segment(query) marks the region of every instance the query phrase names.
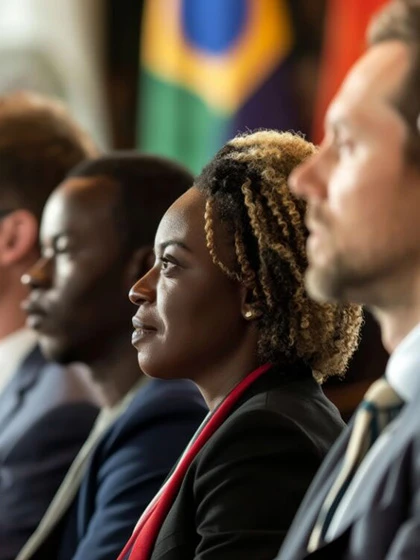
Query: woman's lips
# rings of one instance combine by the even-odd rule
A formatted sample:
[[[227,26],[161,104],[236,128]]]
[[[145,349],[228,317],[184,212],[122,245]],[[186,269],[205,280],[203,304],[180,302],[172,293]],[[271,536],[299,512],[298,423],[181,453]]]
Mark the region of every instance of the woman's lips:
[[[144,322],[135,316],[132,321],[134,329],[132,336],[132,344],[135,346],[140,342],[151,335],[155,334],[158,330],[156,328]]]

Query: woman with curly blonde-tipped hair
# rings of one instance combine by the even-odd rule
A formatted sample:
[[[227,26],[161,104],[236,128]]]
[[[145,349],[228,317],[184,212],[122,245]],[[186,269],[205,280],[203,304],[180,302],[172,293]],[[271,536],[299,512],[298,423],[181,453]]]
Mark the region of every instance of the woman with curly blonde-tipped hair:
[[[119,559],[137,560],[266,560],[274,558],[313,475],[343,426],[337,410],[325,397],[318,383],[332,375],[342,375],[357,343],[362,311],[355,306],[316,303],[307,296],[304,284],[307,232],[304,224],[305,204],[291,194],[286,183],[290,172],[316,149],[297,134],[261,131],[240,136],[227,143],[204,169],[192,188],[175,202],[162,219],[155,240],[155,265],[132,289],[129,297],[138,307],[134,323],[133,342],[141,369],[153,378],[189,378],[199,387],[211,411],[191,442],[166,483],[144,513]]]

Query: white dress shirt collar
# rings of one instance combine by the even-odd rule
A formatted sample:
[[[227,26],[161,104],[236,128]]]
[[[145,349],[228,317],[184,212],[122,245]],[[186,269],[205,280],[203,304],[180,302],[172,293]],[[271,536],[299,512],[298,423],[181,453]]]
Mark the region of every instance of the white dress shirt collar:
[[[420,393],[420,324],[418,324],[401,342],[396,348],[390,357],[387,366],[385,375],[390,384],[393,388],[406,402],[410,402],[416,395]]]
[[[9,335],[0,341],[0,393],[2,392],[21,363],[35,346],[36,344],[36,336],[34,332],[28,329],[23,328]]]

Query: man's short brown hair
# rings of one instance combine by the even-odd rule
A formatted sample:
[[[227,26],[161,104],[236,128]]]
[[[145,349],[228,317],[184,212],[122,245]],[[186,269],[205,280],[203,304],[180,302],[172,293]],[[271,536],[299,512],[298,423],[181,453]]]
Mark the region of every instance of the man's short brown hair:
[[[409,131],[409,137],[407,145],[407,153],[410,162],[420,168],[420,55],[420,0],[393,0],[384,6],[372,20],[367,33],[369,45],[374,45],[386,41],[398,40],[407,44],[411,52],[411,66],[395,101],[395,105],[407,124]]]
[[[39,220],[46,201],[50,194],[76,164],[83,160],[97,155],[97,149],[90,138],[73,120],[62,103],[33,93],[21,92],[0,96],[0,209],[13,209],[24,208],[31,211]]]

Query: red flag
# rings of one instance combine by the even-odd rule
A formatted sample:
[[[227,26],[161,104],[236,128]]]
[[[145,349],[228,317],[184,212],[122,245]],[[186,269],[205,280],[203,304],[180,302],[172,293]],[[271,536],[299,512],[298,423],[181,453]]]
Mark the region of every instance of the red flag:
[[[370,18],[388,0],[328,0],[324,39],[324,44],[314,116],[313,133],[313,140],[316,144],[321,142],[324,130],[323,123],[326,110],[349,69],[362,53],[366,45],[365,34]]]

